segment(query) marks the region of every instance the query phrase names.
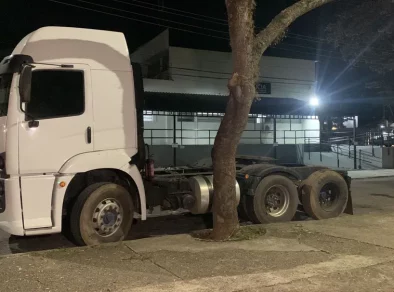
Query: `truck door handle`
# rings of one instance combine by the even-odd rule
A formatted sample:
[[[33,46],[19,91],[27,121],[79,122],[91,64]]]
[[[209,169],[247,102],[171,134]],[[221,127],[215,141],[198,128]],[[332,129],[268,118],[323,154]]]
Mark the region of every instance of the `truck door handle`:
[[[87,143],[90,144],[91,144],[92,140],[91,133],[92,135],[91,127],[87,127]]]
[[[30,120],[28,123],[28,127],[31,128],[37,128],[39,125],[39,121],[34,120]]]

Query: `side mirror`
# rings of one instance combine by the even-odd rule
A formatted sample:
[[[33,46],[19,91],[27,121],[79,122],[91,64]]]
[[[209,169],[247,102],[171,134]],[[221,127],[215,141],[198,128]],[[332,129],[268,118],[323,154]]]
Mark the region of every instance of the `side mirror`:
[[[26,103],[30,102],[31,96],[31,89],[32,71],[32,67],[28,65],[24,65],[20,74],[19,85],[19,90],[21,101]]]

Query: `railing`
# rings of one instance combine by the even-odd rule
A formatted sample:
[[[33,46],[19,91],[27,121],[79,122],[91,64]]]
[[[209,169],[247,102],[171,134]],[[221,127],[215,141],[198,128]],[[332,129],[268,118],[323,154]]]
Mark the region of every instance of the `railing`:
[[[145,142],[151,145],[171,145],[175,144],[184,145],[213,145],[218,130],[206,129],[144,129],[144,134]],[[317,128],[317,130],[277,130],[276,132],[271,130],[268,131],[264,130],[245,130],[241,138],[240,144],[305,144],[309,141],[317,141],[314,143],[318,144],[320,132]]]
[[[317,129],[315,130],[253,130],[247,129],[243,133],[239,144],[252,144],[257,145],[261,144],[272,145],[277,145],[298,144],[303,146],[296,150],[301,152],[298,157],[306,158],[310,161],[318,155],[317,159],[322,163],[329,162],[324,159],[331,160],[336,159],[336,167],[352,168],[357,169],[376,169],[382,167],[382,157],[376,152],[380,147],[372,145],[362,147],[353,145],[353,136],[349,136],[349,132],[347,136],[337,136],[324,141],[319,136],[324,133]],[[144,134],[145,142],[151,145],[172,145],[175,151],[178,146],[197,145],[213,145],[218,129],[187,129],[183,128],[179,129],[165,129],[153,128],[144,130]],[[363,141],[365,134],[356,135],[356,141]],[[328,159],[325,154],[332,153]]]
[[[381,145],[389,146],[394,145],[394,133],[390,133],[383,130],[378,131],[374,130],[358,129],[358,134],[353,138],[353,133],[349,131],[330,132],[330,138],[326,140],[332,143],[346,144],[350,141],[353,141],[354,138],[358,145],[370,146],[374,145],[375,146],[383,146]]]
[[[312,157],[314,153],[318,153],[320,162],[323,163],[333,162],[331,161],[336,158],[336,167],[352,168],[357,169],[378,169],[382,167],[382,159],[381,155],[377,155],[376,146],[356,146],[352,145],[336,144],[332,143],[332,140],[325,142],[320,140],[319,143],[320,149],[313,151],[313,147],[306,147],[306,152],[307,158],[309,161],[314,160],[315,163],[317,159],[311,159],[317,157]],[[323,146],[328,146],[330,151],[322,151]],[[333,153],[329,157],[325,157],[324,153]],[[365,149],[357,149],[357,147],[362,147]],[[354,150],[356,147],[356,153]],[[350,165],[351,162],[354,165]]]

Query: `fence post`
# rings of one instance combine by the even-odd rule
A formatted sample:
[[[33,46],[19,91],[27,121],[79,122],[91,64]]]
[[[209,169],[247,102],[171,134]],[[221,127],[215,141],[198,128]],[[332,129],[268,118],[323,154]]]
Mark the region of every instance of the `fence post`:
[[[211,130],[208,130],[209,136],[209,141],[208,145],[211,145]]]
[[[273,121],[274,125],[273,124],[274,128],[274,144],[276,144],[277,142],[277,132],[276,134],[277,128],[276,119],[275,117]],[[274,158],[277,159],[277,147],[274,145]]]
[[[177,118],[176,120],[176,115],[173,115],[173,166],[176,167],[176,154],[177,156],[176,149],[177,151],[176,146],[177,145],[175,145],[177,141],[176,136],[176,124]]]
[[[356,171],[357,167],[357,152],[356,145],[353,146],[354,150],[354,155],[353,159],[354,163],[354,168]]]
[[[260,135],[260,144],[262,144],[262,130],[259,131]]]
[[[337,143],[337,167],[339,168],[340,167],[339,156],[339,146]]]
[[[180,134],[181,145],[183,145],[183,120],[181,117],[180,129],[180,133],[181,135]],[[198,144],[196,143],[197,141],[195,140],[195,144]],[[196,133],[198,136],[198,131]]]
[[[381,142],[382,144],[381,146],[383,149],[384,145],[384,138],[383,131],[382,129],[381,138]]]
[[[351,139],[349,136],[348,139],[349,141],[348,142],[349,150],[348,157],[351,158]]]
[[[356,140],[356,118],[357,117],[353,116],[353,142],[354,158],[354,168],[356,171],[357,167],[357,157]]]
[[[321,140],[321,136],[319,139],[319,146],[320,158],[320,162],[322,162],[322,152],[321,145],[322,147]]]
[[[374,158],[375,156],[375,151],[373,145],[372,146],[372,154]]]
[[[311,158],[311,151],[310,138],[308,138],[308,147],[309,157],[309,161]]]
[[[359,149],[359,169],[363,168],[362,167],[362,161],[361,157],[362,151],[363,150]]]

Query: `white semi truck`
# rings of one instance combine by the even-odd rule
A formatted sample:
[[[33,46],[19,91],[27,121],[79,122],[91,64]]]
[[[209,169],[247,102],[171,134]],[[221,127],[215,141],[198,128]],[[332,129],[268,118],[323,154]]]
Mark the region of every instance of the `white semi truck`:
[[[183,167],[154,171],[151,159],[146,159],[143,137],[143,90],[142,77],[138,65],[130,63],[128,48],[123,34],[116,32],[64,27],[44,27],[33,32],[20,41],[11,54],[0,63],[0,167],[1,171],[0,192],[0,228],[13,235],[25,236],[58,233],[67,229],[73,241],[81,245],[91,245],[122,240],[130,231],[134,218],[146,221],[148,209],[158,205],[163,210],[187,209],[196,214],[209,213],[214,193],[212,186],[212,169],[208,167],[193,168]],[[352,213],[350,190],[350,179],[345,172],[336,172],[318,167],[289,167],[264,163],[253,157],[238,157],[236,189],[240,215],[256,223],[279,222],[293,219],[301,200],[304,211],[315,219],[321,219],[337,216],[344,212]]]

